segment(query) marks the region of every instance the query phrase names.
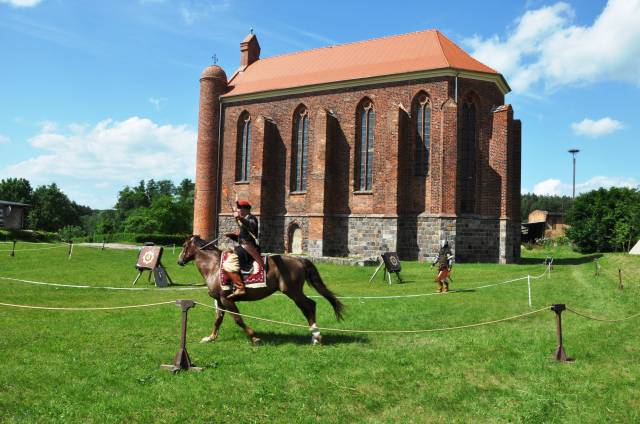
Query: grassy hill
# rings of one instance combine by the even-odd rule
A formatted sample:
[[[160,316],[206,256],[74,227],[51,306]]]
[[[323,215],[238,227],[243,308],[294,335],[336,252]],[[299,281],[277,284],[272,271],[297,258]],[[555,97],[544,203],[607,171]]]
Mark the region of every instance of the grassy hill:
[[[567,311],[563,315],[565,349],[575,361],[566,365],[551,359],[556,346],[555,314],[546,310],[519,319],[464,329],[438,332],[400,333],[409,330],[425,330],[467,325],[511,317],[561,303],[590,316],[614,319],[640,313],[640,258],[622,254],[583,255],[561,248],[525,252],[521,265],[459,264],[454,268],[451,294],[435,296],[434,271],[422,262],[402,263],[404,284],[387,285],[380,277],[368,284],[373,268],[318,265],[326,284],[340,296],[347,307],[346,320],[337,324],[327,301],[318,298],[318,326],[342,329],[399,331],[389,334],[323,331],[323,346],[311,346],[308,330],[247,319],[264,343],[254,348],[229,316],[225,318],[218,341],[199,345],[200,338],[211,333],[213,311],[200,305],[189,312],[187,348],[194,364],[206,367],[202,373],[169,374],[158,365],[171,362],[179,346],[180,310],[173,305],[110,311],[72,311],[38,310],[0,306],[0,349],[4,359],[0,374],[0,408],[3,422],[324,422],[640,422],[640,340],[638,318],[616,323],[589,320]],[[187,298],[211,305],[205,289],[179,290],[202,282],[193,264],[181,269],[176,264],[178,251],[166,250],[163,260],[172,278],[181,285],[170,289],[154,289],[143,277],[136,286],[151,290],[131,291],[39,285],[32,282],[131,288],[137,252],[76,247],[70,260],[64,246],[19,243],[15,258],[8,256],[9,243],[0,247],[0,303],[52,307],[104,307],[147,304]],[[244,314],[305,325],[303,315],[287,297],[276,295],[260,302],[239,304]],[[527,279],[496,285],[516,278],[544,273],[543,258],[554,257],[553,273],[532,281],[532,308],[528,306]],[[618,269],[622,270],[625,290],[618,289]],[[600,275],[595,277],[596,259],[600,265]]]

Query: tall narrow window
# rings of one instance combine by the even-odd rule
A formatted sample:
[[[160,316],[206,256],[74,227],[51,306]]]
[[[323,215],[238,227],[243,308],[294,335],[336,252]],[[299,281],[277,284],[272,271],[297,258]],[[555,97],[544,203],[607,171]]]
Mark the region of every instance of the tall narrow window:
[[[292,171],[292,191],[305,191],[307,187],[308,150],[308,131],[309,121],[307,109],[303,109],[296,113],[294,128]]]
[[[428,175],[429,169],[430,145],[430,130],[431,108],[427,95],[420,95],[416,108],[416,151],[415,174],[420,176],[424,176]]]
[[[461,148],[462,158],[461,162],[462,166],[461,174],[462,178],[461,185],[461,213],[474,213],[475,209],[475,189],[476,161],[476,110],[473,103],[467,103],[462,106],[461,114],[462,121]]]
[[[358,191],[368,191],[372,190],[373,158],[374,131],[375,125],[375,111],[371,102],[365,102],[359,110],[358,153],[358,159],[359,163],[357,168],[358,172],[356,187]]]
[[[241,182],[249,182],[251,151],[251,121],[249,113],[244,113],[240,119],[238,131],[239,136],[237,146],[236,175],[236,181]]]

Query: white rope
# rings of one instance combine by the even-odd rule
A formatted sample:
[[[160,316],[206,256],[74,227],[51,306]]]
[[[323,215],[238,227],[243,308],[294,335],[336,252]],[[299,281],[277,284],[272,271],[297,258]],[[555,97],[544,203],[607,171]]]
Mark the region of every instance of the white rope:
[[[134,305],[125,306],[105,307],[50,307],[40,306],[24,305],[5,303],[0,302],[0,306],[4,306],[17,308],[30,309],[44,310],[65,311],[92,311],[113,310],[117,310],[139,308],[150,307],[168,304],[175,304],[175,301],[167,301],[165,302],[161,302],[148,304]]]
[[[527,276],[517,278],[496,283],[479,286],[450,290],[444,293],[436,292],[407,295],[370,296],[335,296],[339,299],[349,299],[372,300],[396,299],[411,298],[444,295],[462,292],[499,286],[527,279]],[[322,298],[322,296],[316,295],[307,295],[307,297],[314,298]],[[530,277],[533,278],[540,278],[540,276],[536,277]],[[543,276],[546,272],[541,274]]]
[[[206,286],[188,287],[148,288],[124,287],[96,286],[86,285],[66,284],[52,283],[6,277],[0,276],[0,279],[17,282],[39,285],[71,288],[94,289],[134,291],[140,291],[157,290],[161,291],[176,290],[197,290],[207,288]],[[346,300],[379,300],[394,299],[415,298],[449,294],[462,292],[479,289],[494,287],[527,279],[527,276],[492,284],[453,290],[443,293],[438,292],[403,295],[375,296],[336,296],[336,298]],[[309,295],[306,297],[315,298],[323,298],[319,295]],[[540,276],[530,278],[540,278]],[[281,292],[277,295],[283,295]]]
[[[45,250],[60,248],[67,247],[63,245],[59,245],[59,246],[46,247],[40,248],[16,249],[15,248],[15,252],[26,251]],[[13,249],[2,249],[0,252],[9,252],[14,251]]]
[[[115,290],[132,291],[146,291],[150,290],[157,291],[182,290],[198,290],[206,288],[206,286],[188,287],[178,287],[156,288],[119,287],[101,286],[80,285],[51,283],[6,277],[0,276],[0,279],[5,280],[30,284],[60,287],[70,288],[93,289]]]
[[[544,311],[549,310],[548,306],[540,309],[517,315],[505,318],[477,323],[458,326],[428,329],[406,330],[370,330],[346,329],[323,327],[317,327],[318,330],[348,333],[362,333],[395,334],[423,333],[436,332],[441,332],[469,328],[499,323],[524,317]],[[217,306],[210,306],[196,301],[195,303],[202,306],[245,318],[253,319],[280,325],[303,328],[308,328],[308,325],[298,324],[258,317],[239,313],[220,308]]]

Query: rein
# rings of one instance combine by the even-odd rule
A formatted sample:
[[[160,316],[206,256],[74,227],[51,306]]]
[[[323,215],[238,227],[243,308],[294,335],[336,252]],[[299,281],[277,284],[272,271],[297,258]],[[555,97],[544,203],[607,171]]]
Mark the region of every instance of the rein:
[[[196,245],[196,246],[199,250],[203,250],[207,247],[217,242],[221,237],[220,235],[219,237],[201,247],[200,247]]]

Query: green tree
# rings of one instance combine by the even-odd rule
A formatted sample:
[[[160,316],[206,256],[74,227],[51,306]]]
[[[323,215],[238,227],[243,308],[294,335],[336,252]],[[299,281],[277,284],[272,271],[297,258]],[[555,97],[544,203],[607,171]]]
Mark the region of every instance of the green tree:
[[[189,179],[183,179],[180,183],[176,189],[176,193],[178,197],[181,201],[184,201],[193,203],[194,196],[195,192],[195,184]]]
[[[640,192],[635,189],[613,187],[609,189],[599,189],[581,195],[577,197],[567,215],[567,222],[570,226],[567,231],[567,236],[575,243],[579,250],[586,252],[626,250],[640,237]]]
[[[151,206],[147,196],[145,187],[145,183],[142,179],[137,186],[133,187],[126,186],[124,189],[119,192],[118,200],[116,204],[116,210],[121,214],[125,216],[131,211],[143,207]]]
[[[533,210],[544,210],[552,212],[566,212],[570,207],[572,203],[572,198],[568,196],[544,195],[538,195],[531,193],[527,193],[522,195],[521,196],[521,217],[523,222],[527,222],[528,216]]]
[[[0,180],[0,200],[31,204],[33,201],[33,190],[29,181],[23,178],[9,178]]]
[[[124,222],[123,229],[125,232],[132,233],[158,233],[160,229],[160,223],[153,217],[149,208],[139,208],[126,218]]]
[[[33,198],[32,207],[28,215],[29,226],[33,229],[55,232],[64,227],[70,225],[75,226],[80,225],[80,216],[77,209],[69,199],[58,187],[54,182],[48,186],[44,185],[37,188],[33,194]]]

